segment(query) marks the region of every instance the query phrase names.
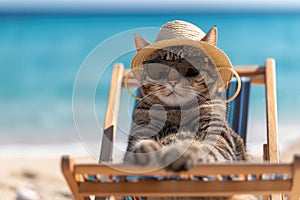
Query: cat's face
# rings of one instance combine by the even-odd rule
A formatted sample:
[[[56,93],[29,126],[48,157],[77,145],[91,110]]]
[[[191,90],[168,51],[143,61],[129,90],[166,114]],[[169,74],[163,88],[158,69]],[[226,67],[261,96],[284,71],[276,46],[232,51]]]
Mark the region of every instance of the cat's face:
[[[217,92],[222,84],[215,65],[206,53],[197,48],[186,46],[176,46],[158,50],[158,51],[143,62],[143,74],[140,81],[142,85],[140,89],[141,94],[148,103],[155,104],[164,104],[168,106],[179,106],[187,104],[188,102],[195,101],[207,103]],[[215,46],[217,39],[217,28],[213,27],[201,40]],[[140,50],[151,44],[148,41],[137,35],[134,38],[137,51]]]
[[[199,99],[205,102],[209,101],[216,91],[219,80],[216,70],[216,66],[206,54],[200,50],[192,47],[182,46],[178,46],[176,47],[172,47],[162,50],[158,50],[156,54],[144,62],[143,67],[144,68],[142,78],[141,80],[142,86],[140,90],[143,97],[146,97],[153,104],[157,103],[169,106],[181,106],[193,101],[198,103]]]

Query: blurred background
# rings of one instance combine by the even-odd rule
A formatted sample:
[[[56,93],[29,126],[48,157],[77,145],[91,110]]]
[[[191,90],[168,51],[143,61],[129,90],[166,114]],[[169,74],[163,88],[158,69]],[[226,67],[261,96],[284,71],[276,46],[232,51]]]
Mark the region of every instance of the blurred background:
[[[236,0],[224,1],[219,0],[201,1],[192,0],[178,1],[169,1],[147,0],[142,2],[131,0],[127,1],[115,0],[110,1],[82,0],[51,0],[42,1],[0,0],[0,156],[57,156],[67,153],[78,155],[87,154],[87,149],[82,148],[82,143],[78,136],[73,118],[72,107],[72,96],[75,79],[81,65],[91,52],[102,42],[113,35],[136,28],[153,27],[160,27],[166,22],[177,19],[188,21],[200,27],[206,32],[213,26],[217,26],[219,31],[218,42],[217,46],[226,52],[234,65],[251,64],[264,64],[265,59],[271,57],[275,58],[277,63],[277,82],[279,133],[279,138],[282,151],[289,149],[300,141],[300,123],[300,83],[299,79],[300,73],[299,59],[300,55],[300,2],[296,0],[278,1],[240,1]],[[257,155],[262,152],[261,145],[265,138],[264,89],[256,86],[250,89],[252,94],[250,105],[248,146],[250,154]],[[103,122],[112,66],[98,66],[107,69],[98,84],[95,96],[95,114],[99,123],[99,127],[103,127]],[[111,63],[122,62],[129,68],[130,59],[135,52],[131,52],[127,55],[122,55]],[[128,130],[128,123],[124,123],[122,119],[130,113],[127,108],[122,108],[120,118],[120,126]],[[90,140],[100,138],[101,132],[97,133],[87,131]],[[116,46],[106,49],[107,53],[114,51]],[[152,35],[148,40],[153,42],[156,35]],[[133,39],[124,42],[133,44]],[[81,111],[86,110],[83,105]],[[123,101],[131,101],[127,98]],[[97,140],[96,145],[101,144]],[[90,120],[87,115],[86,121]],[[86,81],[88,87],[88,77]]]

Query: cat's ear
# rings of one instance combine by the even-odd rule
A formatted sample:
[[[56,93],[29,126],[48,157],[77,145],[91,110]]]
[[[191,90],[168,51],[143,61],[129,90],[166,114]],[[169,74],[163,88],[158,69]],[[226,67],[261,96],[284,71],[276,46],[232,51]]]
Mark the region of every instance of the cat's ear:
[[[134,36],[134,40],[136,48],[137,52],[138,51],[151,44],[151,43],[146,40],[140,36],[135,34]]]
[[[200,40],[206,42],[212,45],[216,46],[217,40],[217,28],[215,25],[214,27],[210,29],[210,31]]]

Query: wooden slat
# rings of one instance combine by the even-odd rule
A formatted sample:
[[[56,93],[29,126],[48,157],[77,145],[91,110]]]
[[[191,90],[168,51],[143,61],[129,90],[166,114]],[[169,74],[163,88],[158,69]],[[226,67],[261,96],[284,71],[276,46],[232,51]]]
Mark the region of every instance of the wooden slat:
[[[234,66],[234,69],[238,72],[240,76],[251,77],[260,75],[264,75],[265,70],[264,67],[258,65],[254,65],[248,66],[244,65],[246,66]]]
[[[153,181],[139,182],[135,183],[133,182],[111,183],[93,183],[91,182],[81,183],[79,192],[82,194],[94,194],[100,196],[107,196],[111,195],[124,196],[161,196],[191,196],[226,196],[236,194],[254,194],[285,193],[289,193],[291,186],[291,182],[282,180],[277,180],[273,181],[243,181],[235,182],[231,181],[225,182],[218,182],[210,181],[206,182],[180,181]]]
[[[300,194],[300,155],[296,155],[294,158],[293,169],[293,181],[292,190],[290,196],[290,200],[299,200]]]
[[[107,107],[106,114],[104,129],[104,133],[103,135],[101,148],[99,162],[108,161],[112,161],[113,147],[113,145],[116,133],[116,128],[119,111],[121,95],[122,83],[123,76],[124,72],[124,68],[123,64],[116,64],[113,69],[112,77],[110,86],[110,90]]]
[[[277,103],[276,88],[275,67],[275,60],[273,59],[267,59],[265,65],[266,87],[266,98],[267,120],[267,129],[268,151],[268,155],[270,162],[279,162],[278,141],[278,137],[277,116]]]
[[[241,164],[233,163],[231,164],[208,164],[198,165],[184,174],[189,175],[197,175],[202,176],[210,174],[210,175],[217,174],[229,175],[232,174],[263,174],[261,173],[268,174],[292,174],[292,169],[291,164],[253,164],[247,163]],[[79,174],[83,173],[94,174],[105,174],[128,175],[167,175],[165,176],[172,175],[176,175],[176,174],[168,172],[162,169],[156,169],[149,167],[144,167],[125,165],[111,165],[89,164],[79,164],[74,167],[74,174],[80,173]]]
[[[68,184],[75,199],[76,200],[84,200],[82,196],[78,193],[78,185],[75,179],[75,177],[73,173],[74,171],[74,160],[68,156],[63,156],[61,160],[61,169],[63,174],[66,179]]]
[[[110,91],[109,95],[105,121],[104,129],[106,129],[117,123],[117,120],[120,102],[121,94],[121,89],[123,76],[124,72],[124,68],[123,64],[116,64],[113,69],[111,82],[110,87]]]
[[[113,125],[105,129],[103,134],[102,141],[101,149],[99,162],[103,162],[112,161],[113,150],[113,146],[114,140],[116,134],[116,130],[114,125]]]
[[[269,154],[268,145],[269,144],[263,144],[263,160],[265,161],[269,161],[269,157],[268,152]]]

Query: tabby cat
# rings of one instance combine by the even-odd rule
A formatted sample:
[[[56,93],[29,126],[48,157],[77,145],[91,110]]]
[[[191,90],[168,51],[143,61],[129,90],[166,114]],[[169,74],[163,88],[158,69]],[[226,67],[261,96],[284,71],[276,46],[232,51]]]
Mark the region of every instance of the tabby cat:
[[[174,46],[157,50],[157,53],[143,63],[144,71],[141,78],[142,84],[140,88],[142,99],[136,106],[134,113],[134,123],[128,141],[127,152],[125,156],[125,161],[139,165],[143,165],[157,164],[157,162],[168,170],[175,171],[189,170],[195,165],[200,162],[232,161],[243,160],[249,160],[242,139],[231,129],[226,120],[226,104],[224,99],[219,93],[223,86],[215,65],[204,51],[188,46]],[[214,45],[216,42],[216,29],[214,26],[206,35],[202,40]],[[140,38],[136,38],[136,45],[138,50],[146,46],[146,41],[139,42]]]
[[[224,97],[224,85],[215,64],[206,52],[198,48],[187,46],[174,46],[156,50],[156,52],[143,62],[143,72],[140,77],[141,86],[140,93],[142,100],[138,102],[134,110],[133,125],[129,136],[127,150],[124,160],[130,163],[143,166],[150,165],[156,165],[163,167],[167,170],[176,172],[189,170],[198,163],[238,161],[247,161],[248,158],[242,138],[229,127],[226,118],[226,103]],[[216,45],[217,30],[214,26],[201,41]],[[137,51],[150,44],[140,37],[135,35],[135,40]],[[254,199],[253,196],[237,195],[230,199]],[[227,199],[221,196],[219,199]]]
[[[167,170],[176,172],[189,170],[198,163],[202,162],[247,161],[248,159],[243,141],[241,137],[231,129],[226,120],[226,105],[225,100],[222,95],[224,90],[222,81],[215,65],[207,54],[207,53],[199,49],[187,46],[174,46],[162,49],[158,49],[150,58],[143,63],[143,72],[140,79],[141,81],[140,94],[142,98],[135,107],[133,121],[134,121],[131,132],[129,136],[127,150],[124,160],[130,163],[143,166],[150,165],[159,165]],[[206,35],[202,40],[211,44],[215,45],[216,41],[216,29],[214,26]],[[134,37],[138,51],[149,44],[144,40],[138,36]],[[231,198],[244,199],[254,199],[254,196],[248,196],[238,195]]]

